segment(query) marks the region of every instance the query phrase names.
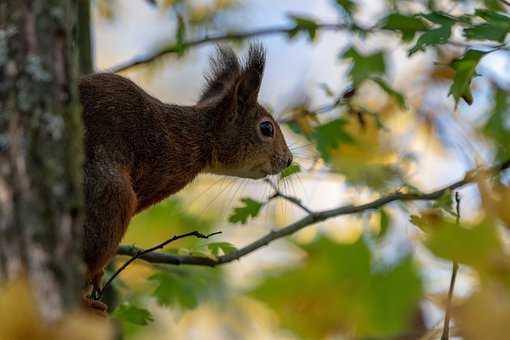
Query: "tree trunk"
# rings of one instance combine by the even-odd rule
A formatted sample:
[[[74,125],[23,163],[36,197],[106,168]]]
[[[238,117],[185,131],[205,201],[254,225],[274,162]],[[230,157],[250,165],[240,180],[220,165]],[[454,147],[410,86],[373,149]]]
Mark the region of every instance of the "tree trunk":
[[[77,59],[73,52],[73,26],[76,19],[76,0],[3,0],[0,4],[0,281],[27,278],[37,299],[43,316],[49,320],[54,320],[76,305],[81,283],[81,235],[83,210],[82,195],[82,126],[77,90]]]

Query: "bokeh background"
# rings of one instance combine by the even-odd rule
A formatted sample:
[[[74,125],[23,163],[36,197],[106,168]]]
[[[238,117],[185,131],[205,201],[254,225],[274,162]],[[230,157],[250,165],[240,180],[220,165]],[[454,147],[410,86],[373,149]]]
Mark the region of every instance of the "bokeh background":
[[[116,316],[127,339],[316,339],[384,338],[440,338],[453,259],[462,259],[455,290],[454,325],[473,321],[473,311],[493,316],[492,320],[475,318],[477,325],[457,334],[471,339],[502,339],[509,311],[506,265],[498,265],[498,275],[489,264],[494,249],[502,250],[497,264],[505,263],[507,239],[501,199],[508,196],[508,175],[497,179],[497,195],[480,181],[459,189],[461,221],[470,235],[440,234],[455,221],[455,202],[450,191],[437,202],[397,202],[380,209],[332,219],[310,226],[287,238],[278,240],[231,264],[215,268],[162,266],[139,262],[125,270],[115,284]],[[472,47],[486,51],[497,45],[490,39],[467,40],[458,21],[447,41],[409,56],[409,49],[416,44],[416,36],[404,42],[398,30],[375,30],[299,31],[294,38],[282,33],[255,38],[267,49],[267,62],[259,100],[280,120],[300,171],[287,177],[277,176],[271,179],[283,193],[299,198],[304,205],[318,211],[343,205],[363,203],[396,192],[427,192],[460,180],[471,169],[503,161],[509,155],[510,127],[507,96],[510,66],[508,52],[504,46],[484,56],[475,69],[480,76],[472,80],[473,105],[455,101],[448,93],[456,72],[451,63]],[[353,23],[365,28],[375,27],[391,14],[441,13],[459,18],[481,7],[502,14],[509,9],[500,1],[331,1],[193,0],[189,1],[97,0],[91,3],[95,71],[107,71],[140,56],[147,56],[175,43],[180,25],[186,25],[186,40],[224,33],[294,25],[298,17],[322,23]],[[271,186],[261,181],[202,175],[186,189],[133,219],[123,243],[147,248],[176,234],[194,230],[223,233],[209,240],[184,240],[170,244],[168,252],[212,256],[232,251],[307,214],[284,199],[275,199],[264,205],[259,214],[244,224],[228,222],[235,208],[243,206],[242,197],[265,203],[274,192]],[[164,102],[191,105],[198,99],[215,45],[211,43],[187,49],[182,57],[171,53],[144,65],[120,72]],[[364,77],[375,69],[390,88],[386,90],[373,81],[356,82],[354,69]],[[343,120],[324,140],[307,133],[337,119]],[[241,57],[246,54],[249,40],[221,42],[235,48]],[[428,28],[415,28],[418,33],[443,24],[423,19]],[[350,48],[368,58],[345,57]],[[117,265],[127,258],[119,257]]]

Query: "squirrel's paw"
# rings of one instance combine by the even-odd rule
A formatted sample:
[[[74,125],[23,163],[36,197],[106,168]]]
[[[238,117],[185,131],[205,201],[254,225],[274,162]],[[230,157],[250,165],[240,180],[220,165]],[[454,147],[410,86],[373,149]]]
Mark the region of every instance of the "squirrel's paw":
[[[83,307],[87,310],[97,315],[99,315],[105,317],[108,315],[107,311],[108,307],[106,304],[98,300],[95,300],[83,294],[82,299],[82,307]]]

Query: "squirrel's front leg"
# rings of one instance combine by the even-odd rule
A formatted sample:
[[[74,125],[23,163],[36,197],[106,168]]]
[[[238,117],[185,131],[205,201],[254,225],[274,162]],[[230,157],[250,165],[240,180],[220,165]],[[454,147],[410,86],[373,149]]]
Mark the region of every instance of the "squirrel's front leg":
[[[119,244],[124,235],[130,220],[136,209],[137,199],[131,185],[131,181],[127,172],[123,171],[113,171],[109,168],[105,171],[104,167],[87,166],[85,172],[85,190],[86,218],[83,237],[83,246],[84,260],[87,266],[86,281],[86,291],[90,291],[90,288],[97,291],[101,289],[101,280],[104,268],[115,255]],[[101,309],[90,303],[90,307]]]

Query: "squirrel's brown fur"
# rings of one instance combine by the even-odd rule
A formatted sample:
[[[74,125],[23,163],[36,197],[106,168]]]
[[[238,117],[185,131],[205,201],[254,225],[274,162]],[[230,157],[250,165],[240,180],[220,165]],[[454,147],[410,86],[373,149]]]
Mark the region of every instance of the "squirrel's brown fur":
[[[252,178],[258,178],[277,173],[290,164],[292,157],[278,125],[267,111],[256,102],[263,73],[265,57],[262,47],[258,45],[251,45],[247,61],[242,66],[232,50],[227,48],[218,48],[218,55],[211,60],[212,70],[200,100],[195,106],[182,106],[166,104],[148,94],[130,80],[114,74],[95,74],[82,78],[79,84],[85,130],[85,184],[86,218],[84,229],[84,257],[87,267],[87,282],[98,288],[104,267],[114,255],[132,216],[182,189],[201,172],[206,172]],[[274,127],[274,137],[270,138],[261,134],[259,126],[261,121],[269,121]]]

